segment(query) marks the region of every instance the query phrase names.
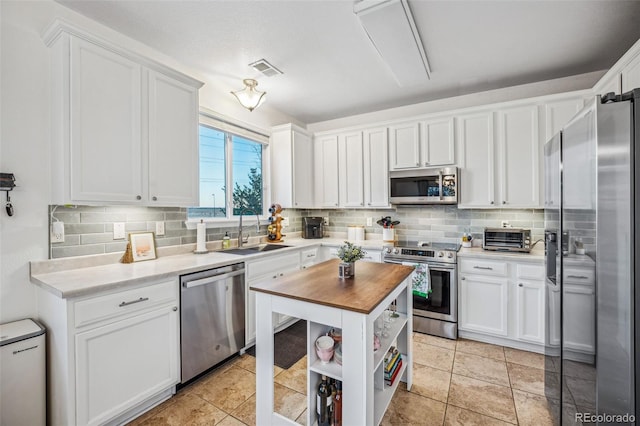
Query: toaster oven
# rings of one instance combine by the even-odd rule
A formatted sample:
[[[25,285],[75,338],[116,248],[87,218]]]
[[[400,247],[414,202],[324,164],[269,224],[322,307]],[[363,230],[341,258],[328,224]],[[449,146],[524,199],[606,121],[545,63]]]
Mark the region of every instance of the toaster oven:
[[[484,250],[504,251],[513,252],[530,252],[531,248],[531,232],[529,229],[513,228],[485,228],[484,232],[483,245]]]

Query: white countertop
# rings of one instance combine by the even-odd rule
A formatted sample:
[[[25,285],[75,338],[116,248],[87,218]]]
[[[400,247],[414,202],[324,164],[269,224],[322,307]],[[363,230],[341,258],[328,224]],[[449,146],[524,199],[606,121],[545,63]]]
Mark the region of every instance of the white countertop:
[[[176,279],[180,275],[218,267],[238,262],[243,262],[294,251],[303,247],[316,245],[339,246],[344,243],[344,239],[340,238],[308,239],[290,238],[281,243],[288,246],[282,249],[245,255],[228,254],[221,250],[202,254],[195,254],[191,252],[164,256],[159,255],[158,259],[128,264],[118,263],[120,255],[85,256],[81,258],[73,258],[31,262],[31,282],[62,298],[72,298],[164,279]],[[382,240],[367,240],[356,243],[366,249],[381,250],[383,245]],[[104,264],[105,260],[111,263]]]
[[[527,261],[544,262],[545,258],[544,245],[539,243],[530,253],[510,252],[485,250],[481,247],[461,248],[458,254],[458,258],[472,257],[476,258],[478,257],[496,259],[522,261]]]

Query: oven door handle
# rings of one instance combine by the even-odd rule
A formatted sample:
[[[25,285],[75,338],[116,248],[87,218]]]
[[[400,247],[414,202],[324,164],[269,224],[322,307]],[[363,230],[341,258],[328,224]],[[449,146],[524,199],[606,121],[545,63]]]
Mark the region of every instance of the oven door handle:
[[[438,270],[451,271],[456,269],[456,264],[448,264],[436,263],[438,264],[428,262],[420,261],[405,260],[405,261],[394,259],[383,259],[383,263],[401,264],[405,263],[426,264],[429,266],[429,270]]]

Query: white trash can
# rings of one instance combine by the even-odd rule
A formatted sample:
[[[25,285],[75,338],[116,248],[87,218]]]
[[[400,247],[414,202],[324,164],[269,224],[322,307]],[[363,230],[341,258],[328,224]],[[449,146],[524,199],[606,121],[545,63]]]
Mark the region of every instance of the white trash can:
[[[26,319],[0,325],[0,425],[24,426],[44,426],[46,422],[46,367],[45,328],[37,322],[31,319]]]

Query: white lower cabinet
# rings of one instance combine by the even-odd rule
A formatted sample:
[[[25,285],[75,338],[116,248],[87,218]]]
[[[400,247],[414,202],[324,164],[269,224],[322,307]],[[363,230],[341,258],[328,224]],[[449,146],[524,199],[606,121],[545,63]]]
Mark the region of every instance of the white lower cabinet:
[[[176,384],[179,378],[179,363],[176,349],[179,341],[178,334],[178,312],[175,306],[164,306],[158,309],[84,332],[76,334],[76,395],[77,423],[90,425],[103,423],[117,416],[123,409],[132,407],[159,392]]]
[[[570,265],[571,261],[567,259],[564,266],[562,291],[563,303],[563,314],[562,318],[563,330],[563,348],[567,351],[592,356],[595,352],[595,337],[596,321],[595,312],[596,308],[595,291],[595,266],[592,261],[581,265]]]
[[[172,279],[98,295],[64,299],[38,287],[39,319],[48,327],[48,367],[49,373],[47,394],[49,394],[48,425],[93,425],[125,422],[172,395],[180,379],[179,296],[177,279]]]
[[[247,283],[246,286],[247,296],[246,294],[247,302],[245,330],[245,338],[247,347],[255,342],[256,334],[256,315],[255,292],[250,290],[251,285],[258,282],[271,281],[278,280],[292,272],[299,270],[301,265],[300,260],[300,252],[295,250],[294,254],[290,252],[286,254],[271,256],[265,259],[245,262]],[[274,330],[292,319],[290,316],[274,313]]]
[[[460,309],[459,328],[465,330],[489,333],[504,336],[508,334],[507,322],[508,316],[508,281],[504,278],[468,275],[460,278]]]
[[[544,281],[544,265],[542,260],[534,262],[523,262],[516,260],[499,260],[476,257],[472,258],[460,258],[458,265],[459,271],[459,329],[461,337],[481,340],[506,345],[511,345],[525,349],[540,349],[544,347],[547,332],[546,316],[547,298]]]

